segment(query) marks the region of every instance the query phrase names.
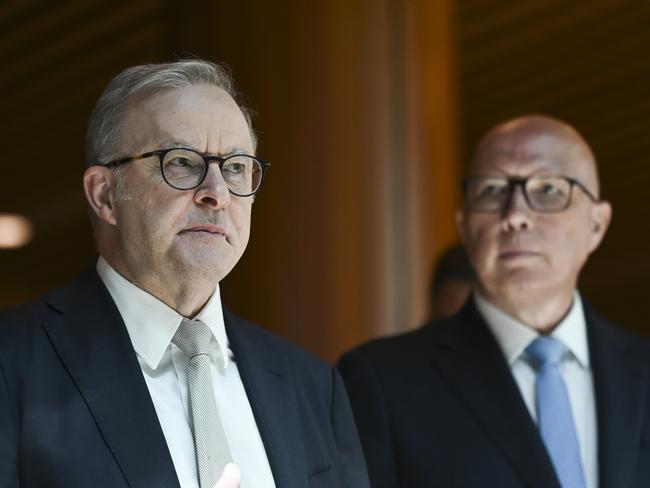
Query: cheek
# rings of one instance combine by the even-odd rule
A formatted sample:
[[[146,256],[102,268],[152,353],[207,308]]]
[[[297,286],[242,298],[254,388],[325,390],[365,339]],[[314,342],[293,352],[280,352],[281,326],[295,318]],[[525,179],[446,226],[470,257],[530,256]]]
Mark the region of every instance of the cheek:
[[[477,270],[485,269],[490,266],[497,253],[496,251],[498,246],[500,229],[499,225],[486,219],[477,219],[470,221],[466,229],[466,245],[472,261]]]
[[[558,257],[557,260],[562,262],[562,266],[568,269],[571,269],[581,265],[587,256],[590,243],[590,237],[589,232],[583,224],[578,223],[574,225],[558,226],[554,229],[550,229],[557,236],[549,242],[550,251]]]
[[[548,279],[562,284],[568,280],[574,280],[582,267],[589,253],[590,232],[587,221],[579,214],[561,214],[549,215],[547,220],[538,221],[539,236],[543,243],[546,259],[546,265],[551,268],[548,274]]]
[[[128,224],[129,230],[132,236],[137,240],[136,245],[145,245],[148,247],[159,247],[172,240],[176,233],[182,220],[182,216],[186,214],[182,205],[177,201],[169,201],[151,196],[144,196],[144,198],[134,199],[125,203],[131,206],[129,210],[131,215]]]
[[[142,207],[136,208],[129,212],[128,218],[124,220],[120,226],[124,241],[128,243],[127,246],[133,249],[138,249],[142,252],[148,249],[147,254],[161,242],[160,236],[158,234],[159,226],[154,224],[156,217]]]
[[[238,202],[230,205],[230,215],[232,223],[240,239],[247,242],[250,233],[251,217],[252,206],[251,203],[245,202]]]

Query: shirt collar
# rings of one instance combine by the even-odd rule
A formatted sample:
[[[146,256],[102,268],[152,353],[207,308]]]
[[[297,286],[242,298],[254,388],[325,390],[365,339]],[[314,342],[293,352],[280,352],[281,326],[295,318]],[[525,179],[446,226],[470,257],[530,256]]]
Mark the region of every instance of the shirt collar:
[[[540,335],[537,331],[517,320],[500,309],[475,292],[473,297],[476,307],[495,337],[506,359],[511,366],[518,360],[528,345]],[[570,310],[562,321],[553,329],[550,336],[562,342],[571,352],[583,368],[588,368],[590,364],[585,320],[583,307],[580,295],[576,290]]]
[[[156,370],[174,335],[184,317],[166,304],[128,280],[114,270],[104,258],[100,256],[97,263],[97,271],[112,297],[123,319],[132,343],[137,354],[151,368]],[[206,324],[211,331],[221,352],[222,364],[224,369],[228,367],[230,361],[230,357],[221,304],[219,284],[204,307],[195,318]]]

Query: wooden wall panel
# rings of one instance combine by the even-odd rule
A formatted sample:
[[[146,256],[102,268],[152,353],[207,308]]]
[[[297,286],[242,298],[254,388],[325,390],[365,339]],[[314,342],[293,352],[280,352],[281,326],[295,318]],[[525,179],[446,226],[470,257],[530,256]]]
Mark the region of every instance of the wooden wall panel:
[[[367,338],[418,325],[428,313],[427,288],[431,264],[437,251],[454,238],[453,211],[458,199],[453,74],[453,28],[448,3],[436,3],[445,9],[439,11],[427,2],[336,1],[288,2],[270,7],[252,3],[220,5],[218,17],[231,21],[215,37],[215,55],[233,65],[252,104],[259,112],[258,124],[261,134],[260,152],[275,163],[256,210],[254,238],[244,262],[224,284],[224,293],[232,304],[329,359]],[[262,287],[271,298],[247,310],[243,295],[237,292],[252,282]],[[232,42],[235,26],[245,23],[264,44],[243,45]],[[254,250],[263,245],[263,258]],[[431,16],[437,16],[432,30]]]

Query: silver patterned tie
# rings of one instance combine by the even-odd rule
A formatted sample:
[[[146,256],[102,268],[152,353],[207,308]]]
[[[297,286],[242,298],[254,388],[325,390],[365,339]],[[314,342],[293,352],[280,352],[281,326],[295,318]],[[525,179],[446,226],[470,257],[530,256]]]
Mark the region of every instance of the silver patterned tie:
[[[200,321],[196,320],[183,319],[172,341],[189,356],[188,373],[189,408],[196,455],[198,476],[201,488],[213,488],[227,463],[233,461],[219,416],[215,400],[210,368],[210,358],[208,354],[208,350],[212,334],[207,325]],[[221,351],[218,347],[214,351]]]

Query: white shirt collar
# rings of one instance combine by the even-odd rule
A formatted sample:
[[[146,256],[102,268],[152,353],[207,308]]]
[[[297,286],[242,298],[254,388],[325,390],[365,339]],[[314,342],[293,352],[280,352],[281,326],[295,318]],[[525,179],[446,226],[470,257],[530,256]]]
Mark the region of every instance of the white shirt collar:
[[[540,335],[536,330],[524,324],[506,313],[475,292],[473,297],[476,307],[495,337],[506,359],[511,366],[518,360],[528,345]],[[589,356],[585,317],[581,297],[576,290],[571,308],[563,320],[553,329],[550,336],[562,342],[585,369],[589,367]]]
[[[99,275],[112,297],[124,321],[132,343],[137,354],[153,371],[157,368],[175,333],[184,317],[160,300],[129,281],[112,268],[104,258],[100,255],[96,268]],[[229,366],[230,356],[221,303],[218,283],[210,299],[195,318],[206,324],[211,331],[221,352],[222,364],[224,370]]]

